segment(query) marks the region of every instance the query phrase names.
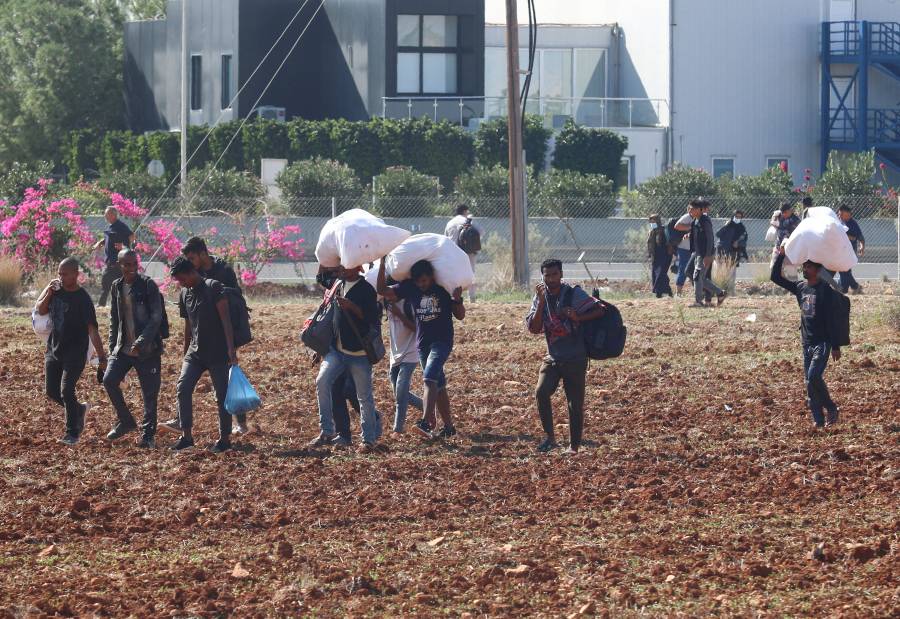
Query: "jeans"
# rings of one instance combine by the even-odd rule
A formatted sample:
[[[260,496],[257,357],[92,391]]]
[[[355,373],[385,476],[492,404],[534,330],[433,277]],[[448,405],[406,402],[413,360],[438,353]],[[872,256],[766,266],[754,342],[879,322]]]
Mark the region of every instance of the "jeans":
[[[422,399],[414,394],[410,393],[410,384],[417,365],[413,362],[393,365],[390,369],[390,379],[395,398],[395,414],[393,431],[401,433],[404,429],[408,406],[411,405],[421,411],[424,407]]]
[[[106,304],[113,282],[123,276],[122,270],[117,263],[107,264],[102,274],[101,283],[101,294],[97,304],[103,308]]]
[[[683,286],[688,276],[687,269],[687,265],[691,255],[691,251],[688,249],[676,248],[677,255],[678,271],[676,279],[676,284],[679,288]]]
[[[84,428],[83,410],[76,396],[75,389],[86,363],[86,351],[80,355],[71,355],[71,359],[57,360],[45,356],[45,391],[47,396],[56,403],[65,407],[65,416],[66,434],[78,437]]]
[[[451,344],[443,342],[435,342],[426,348],[419,350],[420,363],[423,369],[423,381],[436,384],[439,390],[445,389],[447,383],[444,371],[444,366],[449,357],[451,350]]]
[[[348,441],[352,440],[350,418],[348,404],[358,413],[360,409],[359,401],[357,397],[354,383],[349,372],[345,371],[334,383],[332,387],[332,404],[333,416],[335,423],[335,427],[337,434]]]
[[[583,428],[583,410],[585,394],[586,374],[588,363],[587,359],[583,361],[563,362],[544,360],[540,369],[537,387],[535,392],[540,419],[544,432],[549,437],[554,436],[554,429],[551,399],[562,380],[568,407],[571,447],[576,448],[581,444]]]
[[[146,359],[130,356],[123,353],[110,359],[103,380],[103,385],[116,412],[119,422],[127,427],[135,426],[136,422],[127,405],[121,387],[121,383],[129,371],[134,368],[137,374],[142,394],[144,412],[143,413],[142,431],[145,438],[153,438],[156,432],[157,424],[157,405],[161,382],[160,368],[161,364],[161,355],[155,355]]]
[[[831,345],[823,342],[810,345],[803,344],[804,362],[804,374],[808,396],[807,402],[816,426],[823,426],[825,422],[822,408],[833,413],[838,408],[831,398],[823,377],[831,351]]]
[[[332,348],[323,359],[316,382],[321,432],[327,435],[334,435],[336,431],[333,409],[333,388],[335,383],[346,371],[352,378],[360,405],[362,440],[366,443],[373,444],[380,435],[375,408],[372,381],[372,367],[366,356],[351,356]]]
[[[704,264],[703,257],[698,255],[695,260],[694,273],[693,279],[694,285],[695,303],[702,304],[705,300],[707,295],[714,296],[720,296],[724,292],[709,279],[709,270]]]
[[[474,280],[472,284],[468,290],[468,298],[470,302],[474,302],[476,295],[476,286]],[[477,254],[468,254],[473,274],[474,276],[477,260]]]
[[[188,432],[192,429],[193,421],[193,413],[192,398],[196,385],[204,372],[208,372],[213,384],[218,408],[219,441],[229,442],[232,429],[232,417],[227,411],[224,404],[227,391],[229,376],[229,366],[227,362],[209,366],[189,354],[184,359],[177,385],[177,396],[178,416],[181,427],[184,432]]]
[[[849,289],[856,290],[860,288],[859,284],[852,274],[852,269],[844,272],[840,272],[839,275],[840,287],[845,294]]]

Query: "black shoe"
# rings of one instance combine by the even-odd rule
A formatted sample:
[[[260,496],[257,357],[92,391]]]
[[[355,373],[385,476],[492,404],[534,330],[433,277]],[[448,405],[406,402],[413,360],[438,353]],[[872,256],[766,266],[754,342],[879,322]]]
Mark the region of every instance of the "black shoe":
[[[117,441],[123,438],[128,434],[136,430],[138,426],[134,423],[127,425],[120,422],[115,425],[115,427],[106,435],[106,439],[111,442]]]
[[[142,437],[137,443],[137,447],[143,449],[155,449],[156,446],[154,437]]]
[[[548,437],[537,447],[537,451],[541,453],[547,453],[560,446],[552,439]]]
[[[194,447],[194,443],[193,439],[182,436],[179,440],[171,449],[176,452],[180,452],[188,450]]]
[[[431,439],[433,436],[433,432],[434,428],[423,418],[414,424],[414,428],[426,437]]]
[[[337,435],[332,441],[331,443],[335,448],[342,449],[351,447],[352,443],[352,439],[350,437],[339,435]]]
[[[215,443],[211,449],[212,453],[222,453],[232,449],[232,445],[230,442],[220,439]]]
[[[440,432],[435,435],[436,438],[447,439],[451,438],[457,434],[457,431],[454,426],[447,426],[445,425]]]
[[[70,433],[66,433],[61,439],[58,439],[58,442],[69,446],[73,446],[77,444],[79,440],[78,436]]]

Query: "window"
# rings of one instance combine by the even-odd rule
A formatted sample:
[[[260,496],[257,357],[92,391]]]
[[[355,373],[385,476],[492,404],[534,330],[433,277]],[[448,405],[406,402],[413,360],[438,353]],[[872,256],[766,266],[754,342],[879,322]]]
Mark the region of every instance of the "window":
[[[734,165],[735,159],[731,157],[713,157],[712,162],[713,177],[718,178],[726,176],[734,177]]]
[[[190,102],[191,110],[202,110],[202,57],[199,55],[191,55],[190,83]]]
[[[231,101],[233,97],[232,80],[232,55],[228,54],[221,57],[221,110],[231,109]]]
[[[775,156],[771,156],[766,158],[766,168],[769,169],[778,166],[784,167],[786,171],[789,170],[789,161],[788,157]]]
[[[635,156],[625,156],[621,158],[617,181],[617,186],[629,189],[633,189],[635,185]]]
[[[452,94],[458,92],[458,17],[450,15],[397,15],[397,84],[396,89],[398,94]]]

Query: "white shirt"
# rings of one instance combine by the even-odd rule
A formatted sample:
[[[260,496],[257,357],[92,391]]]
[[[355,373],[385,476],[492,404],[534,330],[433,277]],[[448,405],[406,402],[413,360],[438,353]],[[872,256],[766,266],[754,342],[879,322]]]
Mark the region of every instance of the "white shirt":
[[[388,318],[388,324],[390,336],[390,363],[391,367],[404,363],[419,363],[419,357],[417,348],[416,335],[415,330],[408,329],[404,323],[395,315],[390,308],[387,312]],[[402,311],[402,307],[403,301],[399,301],[396,308]]]
[[[445,236],[451,238],[455,243],[459,244],[459,236],[463,226],[469,221],[467,217],[460,215],[455,215],[447,224],[445,228]]]
[[[686,232],[680,243],[677,245],[678,249],[690,250],[690,233]],[[683,225],[690,226],[694,220],[689,213],[685,213],[677,222],[676,221],[677,225]]]
[[[361,357],[366,355],[365,349],[358,351],[353,351],[345,350],[343,347],[340,334],[340,329],[337,329],[336,348],[339,351],[350,356]],[[337,295],[344,298],[346,295],[362,278],[358,278],[351,282],[345,282],[338,288]],[[364,337],[364,333],[359,335]]]

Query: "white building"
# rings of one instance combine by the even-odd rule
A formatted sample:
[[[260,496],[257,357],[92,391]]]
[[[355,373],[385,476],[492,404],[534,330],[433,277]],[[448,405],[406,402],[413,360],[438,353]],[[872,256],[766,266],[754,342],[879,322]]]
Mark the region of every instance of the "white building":
[[[535,0],[538,21],[543,24],[538,39],[539,57],[529,110],[542,113],[550,126],[558,126],[569,114],[585,125],[608,126],[628,136],[632,181],[640,182],[664,170],[671,161],[705,169],[715,174],[753,175],[784,160],[799,185],[806,169],[820,173],[824,148],[855,150],[875,148],[880,160],[897,169],[900,164],[900,22],[900,0]],[[505,13],[503,0],[486,0],[485,76],[486,114],[491,114],[490,97],[504,95],[503,28]],[[640,110],[627,124],[622,119],[622,101],[632,100],[631,111]],[[519,0],[519,22],[527,18],[525,3]],[[865,50],[860,44],[864,31],[872,42]],[[527,30],[520,30],[520,47],[527,45]],[[854,22],[823,28],[823,22]],[[827,37],[830,53],[823,57],[822,48]]]

